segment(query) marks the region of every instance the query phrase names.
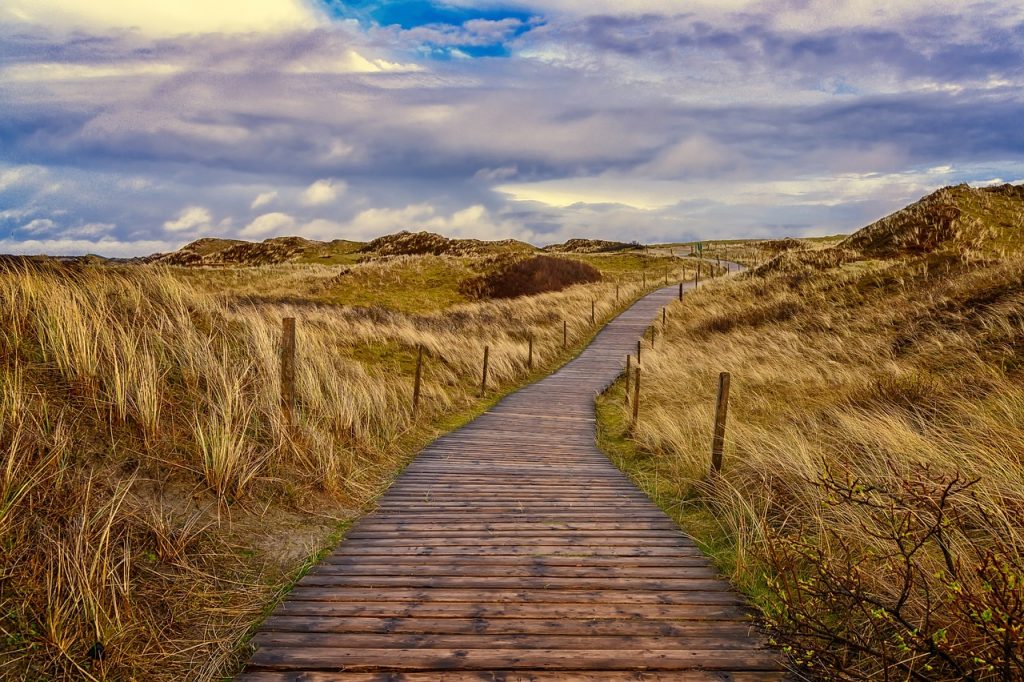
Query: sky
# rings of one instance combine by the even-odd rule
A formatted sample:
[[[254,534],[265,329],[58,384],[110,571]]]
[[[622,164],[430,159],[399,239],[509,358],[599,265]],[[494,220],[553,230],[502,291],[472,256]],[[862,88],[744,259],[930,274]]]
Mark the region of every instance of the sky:
[[[203,235],[256,240],[285,235],[363,240],[404,229],[436,231],[451,237],[516,238],[542,245],[579,237],[656,242],[749,237],[810,236],[850,232],[944,185],[965,182],[977,185],[1024,181],[1024,4],[1018,1],[698,0],[693,2],[642,0],[356,0],[3,0],[0,4],[0,252],[132,256],[172,250]]]

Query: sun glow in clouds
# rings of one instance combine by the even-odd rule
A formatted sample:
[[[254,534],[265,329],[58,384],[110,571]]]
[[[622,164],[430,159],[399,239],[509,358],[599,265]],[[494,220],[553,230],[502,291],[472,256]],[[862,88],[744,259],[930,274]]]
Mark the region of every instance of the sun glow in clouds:
[[[28,24],[83,30],[133,29],[150,36],[168,36],[199,33],[245,33],[255,31],[284,31],[313,28],[325,22],[325,15],[303,0],[215,0],[154,0],[143,2],[136,0],[6,0],[0,10],[0,21],[12,20]]]

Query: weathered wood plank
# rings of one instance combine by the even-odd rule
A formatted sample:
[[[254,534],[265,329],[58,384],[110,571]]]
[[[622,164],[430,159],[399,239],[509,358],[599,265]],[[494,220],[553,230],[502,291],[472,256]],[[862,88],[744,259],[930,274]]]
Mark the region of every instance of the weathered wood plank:
[[[538,635],[485,633],[449,634],[394,634],[383,639],[379,634],[331,633],[308,631],[262,631],[254,637],[253,642],[257,647],[269,649],[326,647],[333,648],[440,649],[510,649],[627,650],[647,649],[668,651],[711,650],[755,649],[759,647],[757,640],[749,637],[722,636],[710,637],[705,634],[692,633],[685,638],[676,636],[643,636],[621,634],[612,636],[551,634]]]
[[[678,605],[584,604],[516,603],[420,602],[344,601],[311,601],[287,599],[273,613],[280,615],[360,616],[405,618],[410,617],[441,618],[445,617],[489,619],[493,618],[588,619],[661,619],[705,622],[722,621],[748,622],[749,612],[735,605],[698,604]]]
[[[644,649],[627,650],[493,649],[434,650],[430,649],[356,649],[333,647],[268,647],[257,649],[249,664],[258,669],[289,669],[354,671],[376,669],[403,671],[475,669],[602,670],[724,670],[769,671],[779,669],[779,660],[774,653],[753,649],[666,650]]]
[[[278,672],[264,671],[247,673],[235,678],[237,682],[543,682],[551,680],[562,682],[627,682],[631,681],[650,682],[662,682],[670,680],[674,682],[775,682],[783,676],[778,672],[735,671],[674,671],[670,672],[646,671],[617,671],[613,672],[591,671],[577,673],[563,670],[555,671],[517,670],[513,671],[442,671],[402,673],[389,671],[362,673],[328,672]]]
[[[387,635],[410,634],[467,634],[484,635],[492,632],[501,635],[519,634],[540,636],[559,635],[677,637],[686,638],[705,635],[711,632],[720,637],[749,638],[757,633],[751,623],[720,621],[710,627],[704,621],[571,619],[457,618],[422,618],[408,617],[398,618],[307,616],[273,615],[263,625],[260,631],[361,633]]]

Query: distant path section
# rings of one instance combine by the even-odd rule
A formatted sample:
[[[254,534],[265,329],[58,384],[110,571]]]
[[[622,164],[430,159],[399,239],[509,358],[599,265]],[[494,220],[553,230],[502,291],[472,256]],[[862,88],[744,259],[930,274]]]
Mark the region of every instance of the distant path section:
[[[718,680],[761,681],[783,679],[780,656],[766,646],[750,623],[743,599],[719,576],[696,545],[595,447],[594,397],[620,374],[625,358],[662,308],[676,298],[677,286],[650,293],[607,325],[580,356],[547,378],[508,396],[490,411],[425,448],[379,501],[378,509],[354,525],[340,546],[296,585],[255,636],[256,650],[240,680],[244,682],[407,680]]]

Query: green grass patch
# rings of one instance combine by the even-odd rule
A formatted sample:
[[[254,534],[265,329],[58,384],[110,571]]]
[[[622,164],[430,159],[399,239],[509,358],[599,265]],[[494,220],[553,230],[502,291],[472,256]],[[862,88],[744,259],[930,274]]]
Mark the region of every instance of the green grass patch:
[[[305,251],[292,262],[303,264],[338,265],[352,265],[358,263],[363,256],[360,251],[366,243],[346,240],[335,240],[316,248],[312,248]]]
[[[459,283],[474,274],[467,263],[460,259],[427,257],[412,261],[402,267],[360,268],[341,274],[322,291],[313,295],[312,299],[331,304],[370,307],[379,306],[399,311],[412,313],[437,311],[469,301],[459,290]]]
[[[680,266],[680,262],[669,256],[646,255],[641,249],[636,251],[586,254],[568,254],[567,257],[585,262],[597,268],[604,275],[613,279],[617,277],[627,277],[636,280],[640,279],[645,271],[652,283],[659,277],[664,275],[666,269],[671,270]]]

